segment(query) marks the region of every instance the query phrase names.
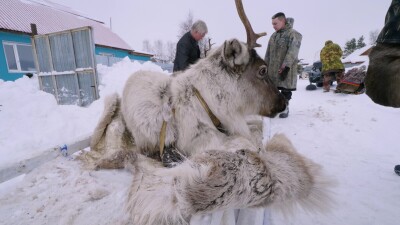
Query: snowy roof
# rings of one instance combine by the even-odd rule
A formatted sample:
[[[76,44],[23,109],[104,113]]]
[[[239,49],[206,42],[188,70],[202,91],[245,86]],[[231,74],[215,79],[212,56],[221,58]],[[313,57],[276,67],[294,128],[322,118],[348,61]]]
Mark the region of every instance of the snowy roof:
[[[83,14],[65,6],[53,3],[47,0],[0,0],[0,30],[7,30],[21,32],[31,34],[31,28],[30,24],[33,23],[37,25],[38,34],[45,34],[82,27],[89,26],[93,27],[94,39],[95,44],[127,50],[133,50],[130,46],[116,34],[106,27],[102,21],[95,20],[83,15]]]
[[[370,58],[368,58],[369,50],[374,46],[372,45],[367,45],[364,47],[356,50],[345,58],[343,59],[342,60],[343,63],[361,63],[366,61]]]

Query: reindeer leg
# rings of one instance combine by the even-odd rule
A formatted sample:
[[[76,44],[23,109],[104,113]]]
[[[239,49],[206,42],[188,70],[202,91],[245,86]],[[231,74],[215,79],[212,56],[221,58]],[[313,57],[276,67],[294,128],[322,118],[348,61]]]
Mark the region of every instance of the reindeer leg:
[[[333,182],[323,176],[321,167],[298,153],[290,142],[283,134],[274,136],[260,153],[248,150],[237,150],[236,152],[210,151],[196,157],[192,160],[200,165],[207,165],[209,170],[194,179],[180,180],[179,192],[193,213],[202,213],[235,208],[261,207],[276,206],[282,209],[290,209],[294,206],[300,206],[305,209],[323,212],[331,206],[330,194],[329,190],[332,186]]]
[[[321,175],[320,167],[296,152],[288,139],[282,135],[275,135],[261,153],[243,149],[235,152],[212,150],[196,155],[192,160],[187,160],[182,164],[170,169],[161,168],[141,169],[140,178],[133,182],[127,206],[130,215],[134,224],[187,224],[192,215],[210,213],[226,209],[277,206],[291,207],[298,204],[308,209],[325,209],[329,204],[329,196],[327,192],[330,183],[325,181]]]

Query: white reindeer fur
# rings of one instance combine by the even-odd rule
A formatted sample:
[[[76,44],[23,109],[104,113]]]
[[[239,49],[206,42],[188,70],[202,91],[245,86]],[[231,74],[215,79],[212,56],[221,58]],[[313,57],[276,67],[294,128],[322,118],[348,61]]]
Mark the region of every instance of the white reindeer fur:
[[[117,169],[124,168],[126,161],[132,161],[136,159],[134,152],[134,144],[130,134],[127,130],[120,111],[120,102],[117,94],[113,94],[105,98],[104,103],[105,105],[103,113],[91,137],[91,144],[90,142],[91,151],[79,156],[80,159],[86,162],[85,166],[91,169],[97,169],[101,168],[106,169]]]
[[[208,57],[200,61],[187,70],[173,78],[155,72],[143,71],[136,72],[128,80],[125,86],[122,98],[122,114],[127,126],[133,137],[138,148],[145,154],[158,151],[159,141],[159,135],[163,119],[172,114],[168,109],[174,109],[175,113],[167,122],[166,145],[176,144],[178,149],[188,156],[207,149],[225,149],[224,144],[231,141],[233,136],[238,136],[246,138],[238,148],[254,149],[258,148],[251,142],[252,138],[245,117],[251,114],[258,114],[263,111],[270,115],[274,105],[279,105],[282,111],[284,107],[284,101],[272,84],[267,85],[256,76],[258,69],[263,63],[256,64],[251,79],[245,78],[244,74],[251,57],[246,45],[236,40],[230,40],[216,50]],[[193,86],[199,91],[213,112],[223,125],[228,135],[221,133],[217,129],[193,92]],[[260,87],[255,86],[258,82]]]
[[[292,207],[298,205],[308,209],[326,209],[330,202],[328,188],[330,184],[321,175],[320,167],[297,153],[288,139],[284,135],[280,134],[274,136],[266,147],[259,154],[248,150],[239,150],[235,152],[209,150],[195,156],[174,168],[168,169],[156,164],[149,163],[144,159],[136,166],[135,177],[129,195],[127,206],[131,223],[137,225],[162,224],[188,224],[191,216],[232,208],[262,207],[277,206],[283,208]]]
[[[264,150],[259,136],[250,131],[258,130],[256,126],[248,126],[245,116],[254,115],[273,116],[284,109],[286,104],[284,98],[266,77],[256,77],[265,66],[263,60],[252,50],[248,50],[246,45],[234,39],[226,42],[207,57],[174,77],[155,72],[141,71],[135,73],[128,79],[121,99],[116,95],[111,96],[106,100],[104,113],[95,131],[91,144],[93,150],[105,155],[101,157],[96,156],[95,168],[122,168],[125,162],[133,168],[135,175],[126,206],[130,223],[137,225],[168,224],[187,224],[192,215],[206,213],[230,208],[263,207],[294,202],[300,203],[309,202],[318,207],[321,203],[318,194],[325,195],[320,187],[324,184],[319,178],[319,170],[316,165],[295,152],[290,142],[281,135],[274,137]],[[163,120],[167,120],[166,145],[173,145],[187,157],[185,161],[173,168],[165,168],[157,161],[143,155],[158,155],[159,136]],[[226,133],[221,133],[215,126],[195,95],[193,87],[198,90],[212,111],[222,123]]]

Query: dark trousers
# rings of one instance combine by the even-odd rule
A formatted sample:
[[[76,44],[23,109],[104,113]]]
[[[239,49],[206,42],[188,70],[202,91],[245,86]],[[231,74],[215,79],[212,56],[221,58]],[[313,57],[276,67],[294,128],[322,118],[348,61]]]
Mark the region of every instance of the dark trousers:
[[[337,72],[328,72],[323,74],[323,89],[327,91],[329,91],[330,87],[330,83],[336,80],[337,84],[340,84],[340,82],[344,75],[344,71],[341,71]]]
[[[282,95],[284,95],[285,99],[289,102],[289,100],[290,100],[292,95],[292,91],[290,90],[284,89],[279,90],[281,91]]]

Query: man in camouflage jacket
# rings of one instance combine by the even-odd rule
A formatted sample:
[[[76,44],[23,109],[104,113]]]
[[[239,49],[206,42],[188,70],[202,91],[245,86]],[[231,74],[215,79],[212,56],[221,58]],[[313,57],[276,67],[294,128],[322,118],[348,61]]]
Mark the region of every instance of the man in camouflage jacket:
[[[285,97],[289,103],[292,95],[292,91],[296,90],[297,84],[297,71],[298,55],[302,38],[301,34],[292,28],[294,20],[291,18],[286,18],[284,13],[281,12],[276,14],[272,18],[272,23],[276,32],[273,33],[270,38],[264,59],[268,67],[268,75],[281,92]],[[288,106],[279,116],[281,118],[288,118],[289,110]]]
[[[343,64],[341,60],[342,54],[342,50],[339,45],[338,45],[334,43],[330,40],[329,40],[325,42],[325,46],[323,48],[320,53],[320,57],[322,65],[323,86],[324,92],[329,92],[330,88],[330,82],[336,79],[337,83],[338,84],[339,84],[341,79],[343,76],[344,68]]]

